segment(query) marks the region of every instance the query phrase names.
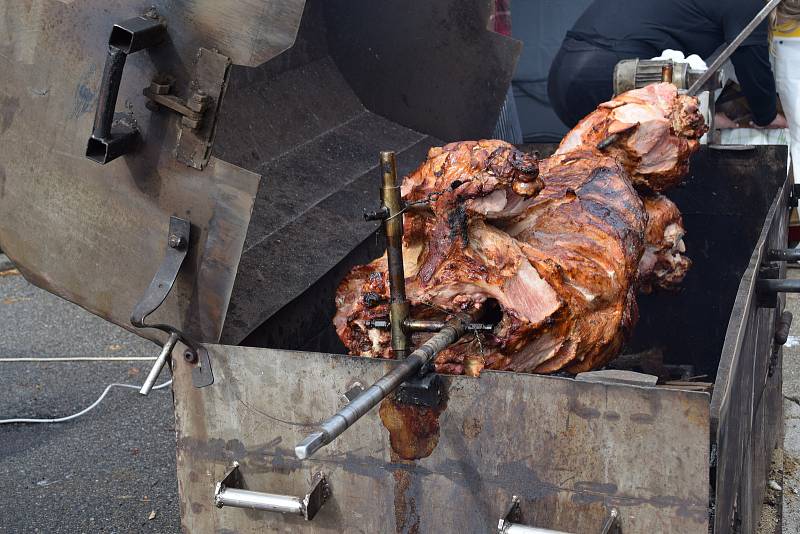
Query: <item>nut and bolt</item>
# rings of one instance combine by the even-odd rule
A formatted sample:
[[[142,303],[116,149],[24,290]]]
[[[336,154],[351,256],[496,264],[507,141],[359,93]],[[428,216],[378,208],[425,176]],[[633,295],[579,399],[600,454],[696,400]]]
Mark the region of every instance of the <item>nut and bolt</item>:
[[[191,350],[186,350],[183,356],[185,361],[188,363],[192,364],[197,362],[198,358],[197,354],[195,351]]]
[[[165,95],[170,93],[172,86],[172,80],[165,76],[159,76],[152,80],[150,86],[150,91],[154,94]]]
[[[179,249],[183,248],[186,242],[184,237],[174,234],[170,234],[168,239],[168,243],[169,247],[175,249]]]

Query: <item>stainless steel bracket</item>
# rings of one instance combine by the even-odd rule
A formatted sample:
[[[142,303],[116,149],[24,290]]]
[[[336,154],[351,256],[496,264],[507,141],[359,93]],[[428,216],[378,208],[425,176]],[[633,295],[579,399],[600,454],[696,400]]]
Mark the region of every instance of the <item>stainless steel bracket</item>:
[[[330,489],[325,476],[320,473],[315,473],[312,478],[312,483],[309,492],[303,497],[257,492],[244,489],[244,481],[240,471],[238,462],[234,462],[232,468],[220,482],[216,484],[214,494],[214,504],[219,508],[232,507],[274,512],[302,516],[309,521],[313,519],[330,496]]]
[[[522,525],[522,516],[519,497],[513,495],[511,503],[507,512],[503,518],[499,520],[498,527],[498,534],[570,534],[565,532]],[[600,534],[622,534],[621,528],[619,522],[619,511],[615,508],[611,508],[600,530]]]

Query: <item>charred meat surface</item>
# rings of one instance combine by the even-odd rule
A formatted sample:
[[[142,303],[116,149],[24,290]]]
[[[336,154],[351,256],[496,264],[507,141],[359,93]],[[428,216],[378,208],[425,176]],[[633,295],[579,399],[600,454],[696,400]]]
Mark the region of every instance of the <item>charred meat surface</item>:
[[[688,166],[688,160],[704,130],[694,99],[677,95],[672,86],[661,84],[629,92],[602,106],[567,135],[556,154],[544,161],[522,153],[503,141],[467,141],[430,149],[426,162],[404,179],[401,191],[406,205],[403,251],[407,292],[413,318],[440,320],[457,311],[497,324],[491,333],[470,333],[435,357],[437,371],[477,376],[483,368],[543,373],[560,371],[577,372],[598,368],[617,355],[637,318],[636,296],[641,278],[643,291],[677,286],[691,263],[683,255],[683,231],[679,211],[666,197],[653,193],[680,181]],[[376,357],[391,357],[389,332],[367,328],[367,320],[388,317],[388,275],[385,255],[369,264],[356,267],[342,281],[336,295],[335,330],[351,354]],[[621,134],[614,142],[598,149],[600,141],[613,134]],[[419,344],[432,334],[415,333],[411,342]]]

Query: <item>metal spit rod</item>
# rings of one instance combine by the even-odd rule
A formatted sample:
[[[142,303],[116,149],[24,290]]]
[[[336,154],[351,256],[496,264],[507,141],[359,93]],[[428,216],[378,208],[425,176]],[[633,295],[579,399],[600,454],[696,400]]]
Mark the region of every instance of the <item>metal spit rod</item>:
[[[456,341],[466,332],[468,321],[461,317],[457,317],[447,322],[444,328],[415,350],[392,370],[359,395],[350,403],[320,425],[317,431],[310,434],[294,448],[298,459],[303,460],[308,458],[321,448],[335,439],[371,409],[378,404],[404,382],[416,374],[433,359],[436,354]]]
[[[764,7],[744,29],[740,32],[712,63],[709,67],[693,84],[687,91],[690,96],[694,96],[701,91],[704,85],[723,65],[748,36],[757,28],[759,24],[765,20],[782,0],[770,0]]]
[[[380,156],[380,162],[382,177],[381,197],[388,216],[383,222],[387,241],[387,256],[390,290],[390,314],[392,351],[397,359],[405,358],[408,354],[410,345],[404,324],[410,313],[410,305],[405,293],[405,277],[402,251],[403,227],[402,201],[400,187],[397,183],[396,158],[393,151],[381,151]]]

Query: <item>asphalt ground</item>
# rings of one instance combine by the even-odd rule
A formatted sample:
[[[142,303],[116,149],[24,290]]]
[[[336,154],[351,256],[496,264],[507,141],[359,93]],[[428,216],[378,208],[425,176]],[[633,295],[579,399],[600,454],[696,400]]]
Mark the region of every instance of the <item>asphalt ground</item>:
[[[77,420],[54,424],[0,424],[0,533],[143,533],[147,532],[170,533],[180,531],[175,464],[175,439],[171,389],[156,390],[144,398],[136,390],[113,388],[98,407]],[[25,357],[126,357],[157,356],[158,347],[67,302],[28,284],[19,274],[0,274],[0,358]],[[111,382],[141,384],[152,361],[112,362],[0,363],[0,418],[54,418],[72,414],[90,405]],[[166,370],[158,383],[170,376]]]

